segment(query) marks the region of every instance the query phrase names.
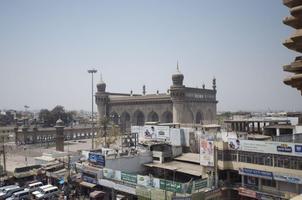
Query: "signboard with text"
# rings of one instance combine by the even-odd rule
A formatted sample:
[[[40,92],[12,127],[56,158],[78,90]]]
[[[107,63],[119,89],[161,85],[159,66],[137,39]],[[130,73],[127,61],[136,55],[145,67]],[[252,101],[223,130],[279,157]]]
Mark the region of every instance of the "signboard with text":
[[[126,172],[121,172],[121,180],[124,181],[131,183],[135,183],[136,185],[137,181],[137,175],[125,173]]]
[[[238,140],[240,141],[233,142],[233,146],[237,149],[243,151],[254,152],[263,153],[278,154],[283,155],[298,156],[302,157],[302,144],[292,143],[281,142],[265,141],[245,140]]]

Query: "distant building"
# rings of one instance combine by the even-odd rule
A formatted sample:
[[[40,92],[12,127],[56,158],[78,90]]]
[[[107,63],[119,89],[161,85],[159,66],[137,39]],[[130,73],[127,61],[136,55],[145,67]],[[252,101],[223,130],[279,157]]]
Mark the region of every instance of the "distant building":
[[[218,101],[216,99],[216,80],[214,77],[212,89],[198,88],[186,87],[183,83],[184,76],[177,67],[177,73],[172,75],[172,79],[173,83],[167,93],[146,94],[146,89],[144,85],[143,90],[143,94],[141,95],[130,93],[131,94],[113,93],[106,91],[106,84],[102,81],[97,85],[96,100],[100,120],[106,116],[111,118],[113,122],[120,125],[122,129],[129,129],[131,125],[142,125],[146,122],[174,123],[187,124],[206,124],[214,122],[216,118],[216,106]]]

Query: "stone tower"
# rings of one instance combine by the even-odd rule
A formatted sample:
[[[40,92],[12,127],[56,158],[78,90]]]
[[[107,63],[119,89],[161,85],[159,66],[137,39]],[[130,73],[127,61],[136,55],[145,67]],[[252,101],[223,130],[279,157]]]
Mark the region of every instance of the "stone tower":
[[[95,102],[96,102],[98,110],[98,122],[104,118],[104,117],[108,115],[108,111],[107,106],[108,108],[107,104],[109,100],[109,96],[107,92],[106,94],[106,84],[101,77],[100,81],[97,85],[97,90]]]
[[[184,116],[185,107],[184,109],[185,95],[185,85],[183,85],[184,75],[181,73],[177,63],[177,69],[176,73],[172,75],[172,80],[173,84],[170,88],[170,94],[173,105],[173,123],[179,123],[183,121],[184,117],[183,114]]]
[[[55,125],[56,131],[56,151],[60,151],[64,152],[64,122],[60,119],[59,118],[56,122],[56,127]]]
[[[283,0],[283,4],[289,8],[290,9],[290,13],[291,15],[287,17],[283,20],[283,23],[295,29],[294,33],[293,33],[288,40],[287,38],[283,44],[283,45],[292,50],[297,52],[302,53],[302,1],[300,0]],[[300,55],[295,58],[295,60],[291,63],[283,67],[284,71],[285,71],[289,72],[294,74],[284,80],[284,83],[300,90],[300,91],[302,95],[302,56]]]

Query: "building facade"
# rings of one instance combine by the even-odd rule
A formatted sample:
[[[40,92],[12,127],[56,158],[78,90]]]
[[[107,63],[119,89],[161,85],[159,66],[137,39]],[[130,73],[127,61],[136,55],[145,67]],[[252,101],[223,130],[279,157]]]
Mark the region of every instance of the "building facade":
[[[128,128],[132,125],[142,125],[146,122],[174,123],[187,124],[204,124],[213,123],[216,118],[216,107],[217,103],[216,96],[216,81],[214,77],[212,89],[198,88],[187,87],[183,84],[184,76],[178,69],[176,73],[172,75],[172,84],[168,92],[163,94],[157,92],[156,94],[146,94],[144,85],[143,90],[143,94],[141,95],[130,93],[131,94],[113,93],[106,91],[106,85],[102,80],[97,86],[97,91],[95,96],[98,109],[99,120],[101,120],[105,117],[110,117],[114,123],[118,124],[124,129]]]

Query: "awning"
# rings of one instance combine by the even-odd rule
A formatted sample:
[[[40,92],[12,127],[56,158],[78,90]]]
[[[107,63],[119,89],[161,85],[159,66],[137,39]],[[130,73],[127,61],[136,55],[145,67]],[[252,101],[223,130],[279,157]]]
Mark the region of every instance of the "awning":
[[[90,198],[94,198],[103,196],[104,194],[105,196],[105,192],[101,191],[94,191],[90,193]]]
[[[165,169],[169,170],[183,173],[195,176],[202,177],[202,178],[207,176],[205,172],[204,171],[202,166],[197,164],[192,164],[183,162],[175,161],[170,161],[172,162],[158,163],[153,163],[143,164],[148,167],[149,167]]]
[[[94,188],[96,185],[97,184],[93,184],[88,182],[83,181],[79,184],[82,186],[90,188]]]
[[[196,163],[196,164],[200,165],[200,154],[198,153],[183,153],[182,155],[174,158],[174,160],[181,161]]]

